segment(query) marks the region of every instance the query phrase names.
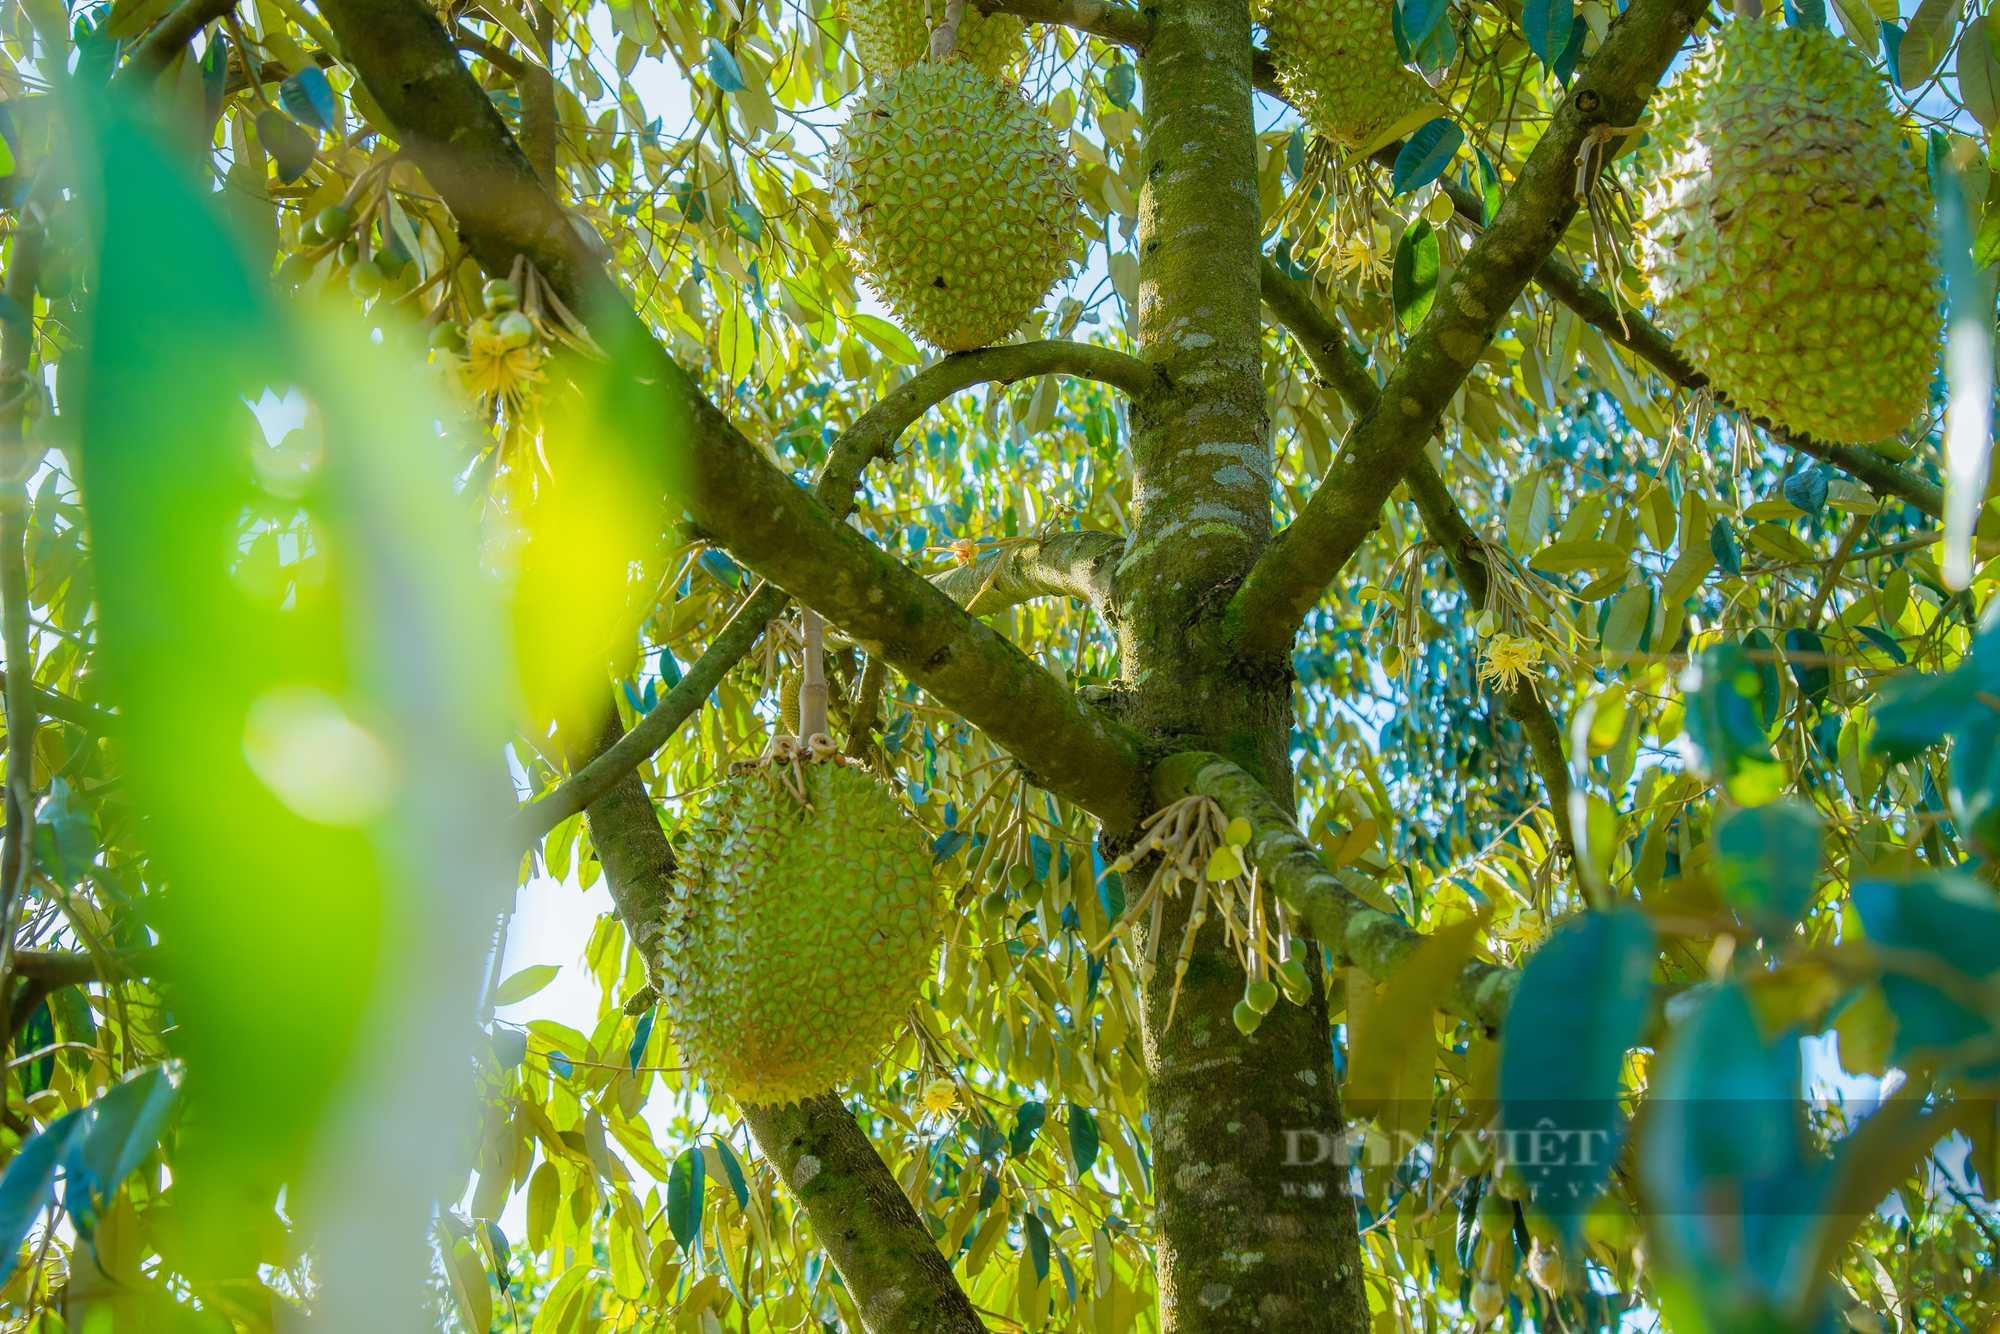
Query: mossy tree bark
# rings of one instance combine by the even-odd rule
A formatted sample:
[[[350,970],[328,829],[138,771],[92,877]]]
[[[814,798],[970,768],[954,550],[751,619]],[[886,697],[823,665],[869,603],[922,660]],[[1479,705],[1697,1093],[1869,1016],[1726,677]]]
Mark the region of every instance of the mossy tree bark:
[[[1261,366],[1259,212],[1249,0],[1167,0],[1158,7],[1138,66],[1145,92],[1137,342],[1165,383],[1132,401],[1133,534],[1115,575],[1126,723],[1166,747],[1220,751],[1290,804],[1291,673],[1284,650],[1245,660],[1222,632],[1221,611],[1270,538],[1273,461]],[[1155,1186],[1162,1327],[1170,1332],[1360,1330],[1367,1324],[1354,1214],[1344,1169],[1288,1151],[1341,1124],[1322,987],[1307,1006],[1280,1005],[1249,1038],[1231,1020],[1247,980],[1213,925],[1202,931],[1176,999],[1174,967],[1191,901],[1170,903],[1157,943],[1158,970],[1145,989],[1145,1047],[1156,1162]]]

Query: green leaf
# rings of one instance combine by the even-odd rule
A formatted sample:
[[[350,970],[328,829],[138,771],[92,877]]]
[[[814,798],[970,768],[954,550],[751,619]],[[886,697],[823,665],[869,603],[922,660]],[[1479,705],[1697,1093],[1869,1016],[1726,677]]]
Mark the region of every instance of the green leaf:
[[[1129,108],[1138,86],[1136,68],[1121,59],[1106,72],[1103,83],[1106,98],[1116,107],[1123,109]]]
[[[1787,661],[1801,695],[1814,706],[1823,705],[1831,685],[1831,670],[1825,659],[1826,651],[1824,642],[1816,631],[1794,626],[1785,632],[1784,645]]]
[[[1896,60],[1896,81],[1903,89],[1913,89],[1927,82],[1950,49],[1964,5],[1964,0],[1921,0],[1899,42]]]
[[[1433,119],[1416,130],[1398,151],[1392,171],[1392,194],[1399,197],[1434,181],[1444,172],[1464,143],[1464,132],[1455,121],[1443,116]]]
[[[1625,1053],[1637,1042],[1646,1013],[1655,948],[1651,927],[1640,912],[1588,912],[1557,931],[1528,961],[1509,1012],[1502,1043],[1498,1083],[1502,1127],[1510,1134],[1508,1158],[1520,1166],[1537,1200],[1572,1238],[1591,1199],[1599,1192],[1616,1157],[1624,1126],[1618,1102]],[[1535,1132],[1553,1128],[1569,1134],[1553,1155],[1529,1152]]]
[[[280,180],[285,184],[292,184],[311,166],[318,146],[315,135],[282,112],[268,107],[257,113],[254,121],[258,140],[277,166]]]
[[[1501,184],[1497,170],[1483,150],[1475,149],[1478,163],[1482,202],[1482,225],[1491,226],[1500,209],[1501,203]]]
[[[1094,1116],[1086,1109],[1072,1102],[1068,1108],[1068,1132],[1071,1151],[1079,1176],[1088,1175],[1095,1163],[1100,1149],[1100,1134]]]
[[[1440,264],[1438,241],[1428,220],[1421,219],[1403,233],[1395,253],[1392,278],[1392,295],[1401,327],[1406,331],[1414,330],[1428,314],[1434,302]]]
[[[667,1196],[667,1215],[670,1232],[683,1250],[694,1252],[698,1250],[701,1227],[705,1176],[704,1156],[699,1148],[691,1147],[682,1152],[675,1161],[670,1172]]]
[[[1506,534],[1509,548],[1518,555],[1535,552],[1546,536],[1552,511],[1552,489],[1548,476],[1539,470],[1528,474],[1517,481],[1509,498],[1506,519]]]
[[[735,57],[721,42],[711,41],[707,66],[710,77],[719,88],[728,93],[743,91],[745,83],[740,66]],[[502,5],[507,0],[499,0]]]
[[[1644,649],[1649,639],[1653,619],[1655,595],[1650,584],[1642,583],[1621,592],[1610,606],[1600,636],[1600,649],[1607,663],[1614,666],[1622,665]]]
[[[739,1209],[747,1208],[749,1200],[747,1181],[741,1165],[728,1141],[718,1136],[712,1138],[711,1142],[722,1165],[724,1175],[728,1182]]]
[[[1028,1253],[1038,1282],[1046,1280],[1049,1274],[1050,1262],[1050,1239],[1046,1226],[1038,1215],[1031,1210],[1023,1215],[1023,1231]]]
[[[855,328],[864,338],[893,360],[903,364],[918,364],[924,358],[907,334],[885,319],[864,313],[856,313],[851,318]]]
[[[308,65],[281,82],[279,89],[281,105],[298,121],[324,132],[334,132],[342,119],[338,99],[324,71],[314,65]],[[504,4],[506,0],[496,0],[496,4]]]
[[[1784,783],[1783,769],[1771,752],[1769,740],[1758,718],[1759,672],[1742,645],[1726,643],[1709,646],[1682,677],[1681,686],[1685,702],[1687,733],[1700,767],[1712,779],[1724,783],[1732,799],[1743,805],[1759,805],[1776,798]]]
[[[1988,18],[1981,13],[1970,20],[1960,38],[1955,69],[1960,97],[1969,112],[1989,133],[2000,126],[2000,63],[1988,34]],[[1981,239],[1986,235],[1982,224]]]
[[[1629,563],[1630,553],[1624,545],[1596,539],[1571,539],[1550,544],[1534,554],[1528,563],[1532,569],[1554,574],[1567,573],[1579,570],[1612,570]]]
[[[0,1283],[11,1278],[19,1263],[22,1245],[36,1218],[52,1199],[54,1173],[87,1125],[87,1108],[69,1112],[23,1143],[0,1176]]]
[[[543,964],[530,966],[520,970],[503,980],[494,991],[493,1003],[498,1007],[513,1005],[536,994],[554,980],[560,970],[560,965]]]
[[[1868,880],[1855,884],[1851,899],[1869,940],[1880,946],[1931,956],[1945,970],[1981,982],[2000,972],[2000,908],[1991,889],[1968,877],[1949,873],[1906,882]],[[1889,969],[1881,980],[1882,991],[1898,1022],[1894,1056],[1899,1062],[1912,1052],[1946,1049],[1993,1031],[1984,1018],[1947,991],[1901,969]],[[1970,1073],[1977,1079],[2000,1073],[2000,1062],[1989,1061]]]
[[[1809,808],[1788,799],[1759,807],[1732,811],[1717,822],[1714,835],[1717,851],[1716,870],[1724,900],[1754,922],[1769,925],[1776,934],[1789,934],[1810,902],[1822,861],[1822,835],[1819,820]]]
[[[72,1153],[66,1170],[65,1209],[82,1234],[88,1237],[113,1194],[156,1147],[179,1092],[162,1067],[154,1066],[111,1088],[93,1104],[89,1131]]]
[[[1573,0],[1525,0],[1521,20],[1523,35],[1529,47],[1546,69],[1553,71],[1568,45],[1573,28]]]
[[[1817,1226],[1818,1180],[1803,1159],[1806,1130],[1799,1096],[1800,1051],[1794,1032],[1766,1044],[1743,989],[1732,985],[1696,993],[1691,1012],[1681,1019],[1651,1069],[1650,1096],[1637,1154],[1641,1189],[1648,1204],[1648,1258],[1675,1274],[1729,1276],[1775,1275],[1805,1229]],[[1756,1269],[1748,1268],[1741,1250],[1744,1227],[1716,1228],[1715,1202],[1724,1199],[1760,1205]],[[1691,1300],[1716,1301],[1741,1291],[1734,1281],[1689,1283]],[[1706,1328],[1733,1328],[1714,1311]]]

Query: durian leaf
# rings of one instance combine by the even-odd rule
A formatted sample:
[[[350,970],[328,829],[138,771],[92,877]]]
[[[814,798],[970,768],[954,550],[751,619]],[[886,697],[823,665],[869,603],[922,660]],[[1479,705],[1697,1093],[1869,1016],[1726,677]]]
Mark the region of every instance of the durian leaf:
[[[1434,181],[1443,173],[1464,143],[1464,131],[1449,117],[1436,117],[1415,131],[1398,152],[1392,173],[1392,191],[1399,197]]]
[[[667,1196],[667,1213],[670,1232],[683,1250],[694,1251],[699,1245],[705,1177],[705,1160],[699,1148],[689,1147],[678,1156],[670,1172]]]
[[[749,1200],[747,1181],[739,1160],[736,1156],[731,1145],[721,1137],[713,1137],[712,1142],[739,1209],[747,1208]]]
[[[1531,50],[1548,70],[1553,71],[1570,40],[1573,16],[1573,0],[1527,0],[1523,7],[1521,22],[1524,36]]]
[[[1896,66],[1897,82],[1906,90],[1925,83],[1937,69],[1951,46],[1963,8],[1963,0],[1922,0],[1900,39]]]
[[[740,92],[746,85],[739,65],[733,54],[719,42],[711,42],[708,69],[711,78],[719,88],[728,93]],[[504,5],[505,0],[498,0]]]
[[[1736,576],[1741,574],[1741,551],[1732,528],[1726,519],[1717,518],[1712,526],[1709,539],[1711,552],[1715,558],[1717,564],[1727,575]]]
[[[1406,330],[1412,330],[1427,316],[1434,302],[1440,267],[1439,248],[1435,233],[1426,218],[1405,231],[1396,251],[1392,275],[1392,297],[1400,324]]]
[[[1588,23],[1580,13],[1572,19],[1570,32],[1561,52],[1556,59],[1552,71],[1559,83],[1567,87],[1583,51],[1585,35],[1588,31]]]
[[[1798,27],[1823,28],[1827,27],[1825,0],[1784,0],[1784,10],[1788,26]]]
[[[1863,625],[1853,627],[1855,632],[1885,653],[1898,665],[1906,665],[1908,661],[1907,655],[1897,640],[1891,635],[1876,627]]]
[[[1103,84],[1105,95],[1112,105],[1121,109],[1129,108],[1138,83],[1135,67],[1121,61],[1106,72]]]
[[[1879,52],[1881,44],[1879,21],[1871,11],[1866,0],[1832,0],[1846,36],[1872,58]]]
[[[1068,1131],[1071,1151],[1079,1177],[1088,1174],[1094,1166],[1100,1149],[1100,1136],[1096,1121],[1088,1109],[1071,1102],[1068,1109]]]
[[[1653,932],[1643,913],[1591,911],[1567,924],[1531,957],[1522,975],[1501,1050],[1498,1087],[1503,1127],[1510,1132],[1528,1131],[1550,1116],[1574,1135],[1588,1136],[1602,1151],[1542,1167],[1537,1196],[1570,1235],[1611,1169],[1624,1119],[1617,1104],[1625,1053],[1638,1040],[1647,1009],[1655,947]]]
[[[1520,555],[1531,554],[1546,535],[1552,511],[1552,490],[1546,473],[1535,471],[1522,478],[1515,484],[1508,506],[1505,531],[1510,549]]]
[[[1988,17],[1980,14],[1968,22],[1959,42],[1955,68],[1961,100],[1978,123],[1990,132],[2000,123],[2000,65],[1988,35]]]
[[[1812,467],[1786,478],[1781,486],[1784,498],[1803,513],[1816,515],[1822,511],[1826,502],[1828,485],[1825,473],[1819,467]]]
[[[1620,544],[1596,539],[1572,539],[1551,544],[1533,556],[1530,563],[1532,569],[1554,574],[1567,573],[1579,570],[1609,570],[1624,566],[1629,560],[1628,550]]]
[[[1028,1252],[1038,1283],[1047,1279],[1050,1265],[1050,1240],[1046,1226],[1038,1215],[1031,1211],[1024,1215],[1023,1230]]]
[[[1808,807],[1794,801],[1779,801],[1760,807],[1731,812],[1715,825],[1716,871],[1724,900],[1760,925],[1770,923],[1789,933],[1809,904],[1822,860],[1823,839],[1820,822]]]
[[[1500,179],[1496,168],[1482,149],[1475,149],[1478,163],[1482,203],[1482,225],[1490,226],[1499,211],[1501,200]]]
[[[508,1006],[529,998],[547,986],[559,972],[559,965],[532,965],[520,970],[503,980],[495,990],[493,1001],[496,1006]]]
[[[1813,630],[1795,627],[1785,631],[1784,643],[1788,664],[1801,694],[1816,706],[1824,703],[1831,681],[1830,669],[1824,660],[1825,646],[1820,636]],[[1800,661],[1792,655],[1801,655],[1806,660]]]
[[[284,80],[280,85],[280,101],[296,120],[324,131],[333,131],[341,118],[337,97],[325,73],[315,65],[309,65]]]
[[[901,363],[913,365],[921,362],[922,356],[909,336],[890,322],[880,317],[863,313],[857,313],[851,317],[856,331],[891,359]]]

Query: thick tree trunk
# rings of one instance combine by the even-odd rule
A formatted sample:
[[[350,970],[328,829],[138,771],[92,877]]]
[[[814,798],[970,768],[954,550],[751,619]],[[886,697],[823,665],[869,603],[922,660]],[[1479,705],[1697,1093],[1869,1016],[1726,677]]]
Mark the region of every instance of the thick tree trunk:
[[[1116,575],[1127,723],[1175,748],[1219,751],[1259,778],[1289,807],[1290,672],[1284,659],[1242,660],[1219,630],[1220,611],[1270,537],[1273,463],[1261,370],[1260,237],[1248,0],[1165,0],[1139,66],[1145,90],[1145,188],[1141,198],[1139,350],[1166,382],[1133,402],[1134,534]],[[1303,1008],[1281,1003],[1247,1039],[1231,1019],[1247,980],[1211,923],[1173,1000],[1174,965],[1191,902],[1170,903],[1144,1007],[1154,1144],[1162,1329],[1177,1334],[1212,1331],[1362,1331],[1367,1315],[1347,1173],[1321,1152],[1341,1125],[1323,988]]]

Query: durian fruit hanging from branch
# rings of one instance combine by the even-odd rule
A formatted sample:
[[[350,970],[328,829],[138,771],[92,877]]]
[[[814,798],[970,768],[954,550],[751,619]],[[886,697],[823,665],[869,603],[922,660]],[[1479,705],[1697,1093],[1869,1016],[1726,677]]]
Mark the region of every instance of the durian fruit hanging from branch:
[[[1256,0],[1255,19],[1266,28],[1281,90],[1315,132],[1350,153],[1367,151],[1406,134],[1441,113],[1430,87],[1401,61],[1392,27],[1393,0]]]
[[[668,913],[660,967],[662,1004],[681,1054],[710,1088],[752,1105],[783,1104],[822,1094],[865,1072],[898,1034],[928,972],[936,948],[937,902],[928,838],[920,825],[866,769],[843,759],[826,731],[827,699],[819,618],[807,611],[805,669],[798,695],[801,737],[780,733],[758,761],[734,765],[727,781],[709,797],[677,844],[680,864]]]
[[[879,80],[928,59],[934,34],[946,20],[947,0],[848,0],[847,17],[857,58],[867,74]],[[1015,15],[1000,13],[986,15],[967,3],[956,30],[955,57],[995,77],[1009,74],[1020,64],[1025,48],[1025,22]]]
[[[947,352],[973,350],[1009,337],[1081,256],[1082,209],[1073,165],[1052,124],[1015,88],[961,60],[921,61],[887,78],[861,102],[828,157],[834,219],[865,280],[909,330]]]
[[[1940,324],[1930,209],[1922,171],[1904,142],[1879,80],[1857,48],[1823,29],[1739,19],[1726,24],[1680,75],[1664,99],[1658,128],[1660,165],[1647,191],[1640,225],[1641,259],[1662,322],[1719,392],[1747,414],[1824,441],[1867,443],[1890,437],[1913,422],[1927,400]]]

